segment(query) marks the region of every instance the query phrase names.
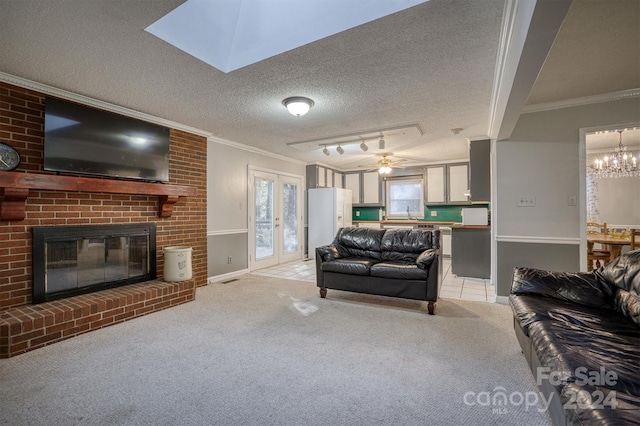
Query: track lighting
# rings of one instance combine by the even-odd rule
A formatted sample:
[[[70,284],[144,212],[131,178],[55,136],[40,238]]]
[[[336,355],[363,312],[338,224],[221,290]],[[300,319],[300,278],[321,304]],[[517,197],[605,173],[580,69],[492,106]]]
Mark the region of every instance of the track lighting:
[[[321,151],[327,156],[331,155],[330,154],[330,152],[326,146],[325,146],[323,150]]]
[[[381,137],[379,141],[379,148],[380,150],[384,150],[385,148],[385,142],[383,138]]]
[[[336,150],[340,155],[344,154],[344,150],[339,144],[338,147],[337,146]]]
[[[362,150],[362,151],[366,152],[368,150],[368,146],[366,145],[364,141],[362,141],[360,145],[360,147]]]

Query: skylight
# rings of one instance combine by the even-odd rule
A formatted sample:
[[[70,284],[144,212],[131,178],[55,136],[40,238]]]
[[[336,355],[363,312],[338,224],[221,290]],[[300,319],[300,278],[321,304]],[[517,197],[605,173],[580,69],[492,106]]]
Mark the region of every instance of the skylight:
[[[357,26],[423,3],[429,0],[189,0],[148,27],[147,31],[189,54],[226,73],[230,72]]]

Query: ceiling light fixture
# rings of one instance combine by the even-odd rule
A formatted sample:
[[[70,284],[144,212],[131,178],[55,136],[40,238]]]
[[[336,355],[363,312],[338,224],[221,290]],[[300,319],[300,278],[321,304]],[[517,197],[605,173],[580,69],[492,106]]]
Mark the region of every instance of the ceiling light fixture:
[[[362,150],[362,151],[366,152],[368,150],[368,146],[366,145],[364,141],[362,141],[360,145],[360,147]]]
[[[292,115],[299,117],[305,115],[314,104],[313,100],[305,97],[290,97],[283,100],[282,103]]]
[[[603,159],[597,158],[591,166],[594,177],[599,178],[640,177],[640,168],[638,168],[638,160],[622,143],[622,134],[625,130],[616,130],[619,134],[619,143],[615,151],[607,155],[606,154]]]
[[[326,146],[325,146],[323,150],[321,151],[327,156],[331,155],[330,154],[330,152]]]
[[[460,133],[465,129],[462,128],[452,128],[451,130],[450,128],[450,133],[454,135],[458,135]]]
[[[344,150],[339,144],[338,147],[337,146],[336,150],[340,155],[344,154]]]
[[[381,137],[380,136],[379,144],[379,148],[380,150],[384,150],[385,148],[385,140]]]

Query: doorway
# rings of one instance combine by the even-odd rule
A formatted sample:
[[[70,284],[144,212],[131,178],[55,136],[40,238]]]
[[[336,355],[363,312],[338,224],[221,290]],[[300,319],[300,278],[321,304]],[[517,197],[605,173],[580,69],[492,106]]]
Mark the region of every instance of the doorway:
[[[249,168],[249,215],[248,219],[249,231],[249,270],[255,270],[303,258],[303,182],[302,177],[273,171]]]

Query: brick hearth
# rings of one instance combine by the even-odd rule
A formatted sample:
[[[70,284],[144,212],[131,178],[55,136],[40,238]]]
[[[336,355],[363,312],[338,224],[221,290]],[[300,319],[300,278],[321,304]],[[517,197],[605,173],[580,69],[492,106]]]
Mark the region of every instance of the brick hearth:
[[[151,281],[34,305],[26,305],[0,311],[0,358],[7,358],[91,331],[194,300],[196,285],[194,279],[175,283],[170,283],[159,281]]]
[[[171,128],[170,135],[170,185],[177,185],[196,189],[196,195],[182,197],[173,204],[172,215],[159,217],[159,197],[150,193],[126,193],[103,192],[87,186],[80,189],[31,189],[26,200],[23,219],[0,220],[0,355],[0,359],[12,356],[90,331],[193,300],[196,286],[207,285],[206,194],[206,137]],[[156,280],[40,304],[33,304],[32,228],[39,226],[90,225],[136,223],[153,222],[157,225],[156,248],[156,277],[162,277],[164,269],[163,248],[170,246],[187,246],[193,248],[192,261],[193,279],[177,283],[167,283]],[[0,139],[17,149],[22,159],[20,166],[13,172],[17,175],[54,176],[43,168],[44,93],[0,82]],[[12,204],[12,195],[0,187],[0,206]]]

